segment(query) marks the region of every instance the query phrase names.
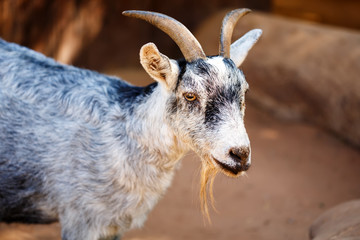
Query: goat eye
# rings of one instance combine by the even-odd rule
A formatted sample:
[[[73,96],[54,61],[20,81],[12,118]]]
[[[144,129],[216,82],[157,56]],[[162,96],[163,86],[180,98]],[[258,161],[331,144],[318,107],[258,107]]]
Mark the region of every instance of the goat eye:
[[[184,97],[188,102],[192,102],[196,100],[197,98],[197,96],[193,93],[184,93]]]

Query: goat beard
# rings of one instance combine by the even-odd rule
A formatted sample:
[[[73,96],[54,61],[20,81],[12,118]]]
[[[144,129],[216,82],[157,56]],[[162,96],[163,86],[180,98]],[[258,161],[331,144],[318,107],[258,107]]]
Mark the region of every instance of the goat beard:
[[[215,177],[219,170],[218,169],[212,162],[209,158],[205,158],[202,162],[201,170],[200,183],[200,201],[201,209],[203,216],[207,219],[209,223],[211,223],[210,214],[209,216],[208,197],[209,197],[212,208],[216,211],[215,207],[215,203],[213,195],[213,185]]]

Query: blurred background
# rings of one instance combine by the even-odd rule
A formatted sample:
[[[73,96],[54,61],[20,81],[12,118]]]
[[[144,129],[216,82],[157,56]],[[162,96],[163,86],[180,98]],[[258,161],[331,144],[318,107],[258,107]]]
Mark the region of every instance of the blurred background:
[[[0,0],[0,37],[8,41],[18,43],[40,52],[61,62],[117,76],[138,85],[146,85],[152,81],[139,66],[139,51],[142,45],[148,42],[154,42],[161,52],[174,59],[180,58],[181,54],[177,47],[167,35],[143,21],[122,16],[122,11],[131,9],[157,11],[173,17],[189,28],[199,40],[208,55],[216,55],[218,50],[218,36],[223,16],[231,9],[246,7],[255,11],[242,19],[234,31],[234,41],[252,28],[262,28],[263,36],[250,52],[242,67],[250,86],[246,120],[246,124],[252,144],[253,165],[246,178],[229,179],[220,175],[215,184],[215,195],[218,212],[212,213],[213,225],[204,225],[197,200],[199,160],[193,153],[186,156],[169,192],[150,215],[143,229],[130,232],[124,239],[132,240],[171,239],[243,239],[247,240],[268,239],[309,239],[309,228],[318,216],[340,203],[360,198],[360,13],[360,1],[354,0],[187,0],[162,1],[158,0],[135,0],[131,1],[115,0]],[[0,224],[0,239],[60,239],[59,224],[39,226],[15,224]]]
[[[138,59],[135,53],[144,42],[153,41],[167,54],[171,55],[175,58],[181,56],[176,46],[161,32],[142,22],[121,16],[122,11],[132,9],[158,11],[178,19],[191,30],[194,31],[207,18],[222,9],[244,7],[281,16],[286,16],[294,18],[352,29],[360,29],[360,2],[355,0],[251,0],[201,0],[197,1],[183,0],[164,1],[158,0],[136,0],[132,1],[110,0],[76,0],[64,1],[56,0],[52,1],[42,0],[1,0],[0,5],[0,33],[2,38],[34,49],[65,63],[70,63],[100,70],[104,69],[111,65],[117,67],[127,65],[132,66],[138,64]],[[102,57],[100,62],[98,56]]]

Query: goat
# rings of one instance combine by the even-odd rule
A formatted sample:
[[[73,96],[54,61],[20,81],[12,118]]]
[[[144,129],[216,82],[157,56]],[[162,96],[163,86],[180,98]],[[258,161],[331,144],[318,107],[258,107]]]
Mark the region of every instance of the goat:
[[[245,95],[248,85],[243,74],[238,68],[261,34],[259,29],[252,30],[231,45],[231,36],[235,25],[239,18],[248,13],[249,9],[239,9],[229,12],[224,19],[221,31],[219,55],[207,57],[196,39],[185,26],[174,19],[160,13],[137,11],[124,11],[124,15],[146,20],[168,34],[177,43],[185,59],[173,60],[162,54],[153,43],[145,44],[140,51],[140,63],[155,82],[145,87],[137,87],[115,77],[106,76],[95,72],[61,64],[27,48],[0,40],[0,222],[47,223],[60,221],[62,240],[78,240],[119,239],[127,230],[142,226],[148,214],[169,186],[181,157],[189,150],[195,151],[202,160],[201,195],[203,199],[203,209],[207,214],[206,191],[216,172],[220,171],[230,176],[239,176],[249,168],[251,160],[250,145],[244,125]]]

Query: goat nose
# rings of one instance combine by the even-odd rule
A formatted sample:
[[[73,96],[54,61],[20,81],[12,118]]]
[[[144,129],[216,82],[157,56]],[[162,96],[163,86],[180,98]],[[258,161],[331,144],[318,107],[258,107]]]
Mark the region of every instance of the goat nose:
[[[248,160],[250,152],[250,151],[249,147],[238,147],[234,148],[231,148],[229,152],[230,157],[236,162],[241,164],[244,168],[246,165],[248,169],[249,165]]]

